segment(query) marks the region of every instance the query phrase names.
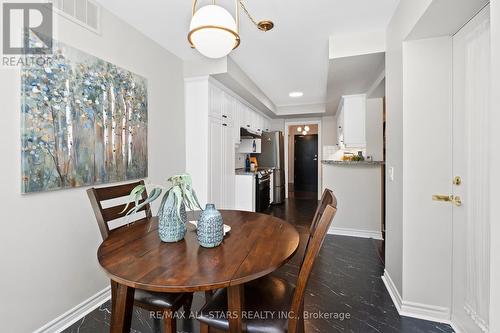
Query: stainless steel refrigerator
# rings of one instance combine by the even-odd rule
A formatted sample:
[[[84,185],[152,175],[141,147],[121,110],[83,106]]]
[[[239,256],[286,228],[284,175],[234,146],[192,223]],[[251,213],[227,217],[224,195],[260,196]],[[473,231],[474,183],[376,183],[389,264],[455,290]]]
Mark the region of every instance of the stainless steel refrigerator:
[[[280,204],[284,202],[285,198],[285,175],[284,152],[284,134],[280,131],[275,131],[273,132],[263,132],[261,140],[261,152],[258,156],[259,167],[268,168],[273,169],[273,200],[272,204]]]

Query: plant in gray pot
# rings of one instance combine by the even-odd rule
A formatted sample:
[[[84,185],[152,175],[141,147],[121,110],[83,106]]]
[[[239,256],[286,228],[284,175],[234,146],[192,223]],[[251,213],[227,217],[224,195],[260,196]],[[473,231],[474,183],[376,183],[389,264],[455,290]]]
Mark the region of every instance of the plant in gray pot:
[[[158,211],[159,225],[158,229],[160,238],[163,242],[176,242],[181,240],[185,237],[187,219],[186,208],[192,210],[201,208],[192,185],[192,180],[190,175],[186,174],[172,176],[168,180],[172,186],[164,194]],[[131,195],[135,203],[135,207],[128,212],[127,215],[138,212],[143,207],[159,198],[164,189],[163,187],[159,186],[154,187],[144,202],[140,203],[143,193],[146,189],[145,185],[140,185],[132,190]],[[127,207],[123,210],[126,211]]]

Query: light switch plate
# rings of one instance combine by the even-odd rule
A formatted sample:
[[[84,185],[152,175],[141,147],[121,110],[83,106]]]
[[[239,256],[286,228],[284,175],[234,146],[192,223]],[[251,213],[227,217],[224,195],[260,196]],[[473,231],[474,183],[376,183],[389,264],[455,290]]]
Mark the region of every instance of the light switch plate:
[[[391,182],[394,181],[394,167],[391,166],[389,169],[389,179]]]

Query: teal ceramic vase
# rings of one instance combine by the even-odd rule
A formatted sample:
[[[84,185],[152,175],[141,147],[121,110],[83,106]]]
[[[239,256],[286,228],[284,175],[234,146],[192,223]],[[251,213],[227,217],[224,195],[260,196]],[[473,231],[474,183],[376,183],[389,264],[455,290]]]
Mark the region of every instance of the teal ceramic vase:
[[[202,212],[197,225],[197,238],[199,243],[202,247],[211,248],[216,247],[221,244],[224,237],[224,226],[222,217],[220,213],[213,204],[207,204],[205,210]]]
[[[177,242],[183,239],[185,235],[186,231],[187,214],[186,212],[185,205],[181,203],[180,210],[180,214],[178,214],[177,210],[174,204],[173,195],[170,194],[167,199],[165,203],[160,210],[158,215],[159,221],[159,225],[158,230],[160,239],[164,242]]]

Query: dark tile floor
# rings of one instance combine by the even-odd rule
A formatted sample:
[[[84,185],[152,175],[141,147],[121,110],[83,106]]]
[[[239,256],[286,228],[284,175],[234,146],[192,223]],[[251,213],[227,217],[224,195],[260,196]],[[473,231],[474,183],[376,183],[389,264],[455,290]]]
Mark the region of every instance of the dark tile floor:
[[[310,314],[329,313],[335,319],[313,318],[306,320],[306,332],[341,332],[364,333],[378,332],[387,333],[453,333],[451,326],[399,316],[381,279],[384,267],[383,258],[380,254],[381,242],[367,239],[328,235],[314,268],[305,297],[305,311]],[[302,193],[295,193],[284,205],[271,207],[267,213],[283,218],[297,226],[302,240],[306,238],[309,224],[312,218],[317,202],[313,196]],[[109,332],[110,312],[110,303],[106,302],[64,331],[66,333],[94,333]],[[135,307],[131,332],[140,333],[160,332],[159,324],[149,317],[149,313]],[[297,255],[286,265],[279,270],[276,274],[293,282],[296,278],[302,251],[298,251]],[[195,319],[178,320],[178,332],[199,332],[198,324]],[[197,310],[202,306],[204,299],[203,294],[196,294],[192,309]]]

